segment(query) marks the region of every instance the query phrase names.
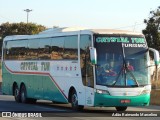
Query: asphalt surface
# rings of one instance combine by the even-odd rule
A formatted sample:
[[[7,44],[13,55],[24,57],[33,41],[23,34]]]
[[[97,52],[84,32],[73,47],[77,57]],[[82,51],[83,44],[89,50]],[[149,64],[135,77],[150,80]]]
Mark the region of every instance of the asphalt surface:
[[[117,112],[114,107],[95,107],[97,108],[91,107],[85,107],[84,111],[77,112],[72,110],[70,106],[70,104],[54,104],[50,101],[40,100],[35,104],[28,104],[18,103],[14,101],[14,97],[12,96],[4,95],[0,95],[0,111],[1,115],[6,113],[7,112],[11,113],[12,115],[12,117],[3,117],[4,119],[23,119],[20,117],[22,117],[27,120],[30,119],[48,119],[46,120],[53,118],[57,120],[70,119],[70,120],[74,119],[78,120],[81,119],[93,120],[96,118],[102,119],[107,118],[114,120],[113,118],[118,119],[122,119],[123,117],[123,120],[128,119],[132,119],[145,118],[147,117],[143,115],[148,115],[147,118],[153,119],[157,119],[156,115],[160,116],[160,106],[156,106],[140,107],[129,107],[126,112]],[[37,117],[33,116],[28,118],[28,114],[37,114]],[[18,113],[20,116],[16,116]],[[27,117],[23,116],[26,115]],[[0,118],[1,120],[1,116]]]
[[[3,95],[2,96],[1,89],[0,90],[0,116],[4,115],[2,116],[4,117],[0,117],[0,120],[18,120],[23,118],[23,120],[34,120],[32,119],[41,120],[54,120],[52,119],[59,120],[68,120],[66,119],[73,120],[98,120],[96,119],[103,120],[113,120],[117,119],[122,120],[120,119],[126,120],[131,119],[129,120],[136,119],[138,120],[143,119],[143,120],[150,119],[160,119],[160,110],[160,106],[155,106],[151,105],[146,107],[128,107],[127,111],[125,112],[117,112],[114,107],[95,107],[97,108],[91,107],[85,107],[83,111],[80,111],[78,112],[71,109],[70,104],[54,104],[50,101],[40,100],[38,100],[36,104],[27,104],[19,103],[15,102],[14,98],[13,96]],[[6,112],[10,112],[8,113],[11,114],[12,117],[6,117]],[[159,116],[159,117],[156,117],[156,115]],[[148,115],[147,117],[144,115]],[[36,114],[37,116],[37,117],[35,116]]]

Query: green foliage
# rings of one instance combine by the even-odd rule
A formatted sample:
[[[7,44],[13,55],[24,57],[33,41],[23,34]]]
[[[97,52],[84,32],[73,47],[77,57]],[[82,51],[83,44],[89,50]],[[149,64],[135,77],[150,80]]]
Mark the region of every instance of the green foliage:
[[[11,35],[27,35],[36,34],[46,29],[47,28],[41,25],[39,25],[32,23],[27,23],[29,24],[25,23],[21,22],[22,23],[11,23],[7,22],[0,25],[0,49],[2,46],[2,42],[4,41],[2,41],[4,37]],[[0,55],[1,53],[1,48],[0,50]]]
[[[150,11],[150,16],[148,20],[146,18],[144,21],[145,25],[146,23],[146,27],[143,31],[143,35],[144,34],[148,43],[148,46],[154,48],[158,50],[160,50],[160,31],[158,31],[158,29],[160,26],[160,6],[154,11]]]
[[[11,23],[7,22],[0,25],[0,35],[2,38],[2,40],[5,36],[12,35],[27,35],[36,34],[46,29],[47,28],[41,25],[39,25],[32,23],[27,23],[29,24],[25,23],[21,22],[22,23]]]

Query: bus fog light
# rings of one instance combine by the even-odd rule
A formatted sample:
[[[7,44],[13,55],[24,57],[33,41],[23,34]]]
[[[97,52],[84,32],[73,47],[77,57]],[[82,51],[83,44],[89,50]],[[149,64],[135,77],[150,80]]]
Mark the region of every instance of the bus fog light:
[[[110,93],[106,90],[101,90],[98,89],[95,91],[99,94],[108,94]]]

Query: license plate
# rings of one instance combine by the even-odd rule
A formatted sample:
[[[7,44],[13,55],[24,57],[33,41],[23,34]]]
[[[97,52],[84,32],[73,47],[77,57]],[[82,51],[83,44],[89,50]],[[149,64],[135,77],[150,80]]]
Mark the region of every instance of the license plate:
[[[132,101],[128,100],[122,100],[119,102],[124,103],[130,103]]]

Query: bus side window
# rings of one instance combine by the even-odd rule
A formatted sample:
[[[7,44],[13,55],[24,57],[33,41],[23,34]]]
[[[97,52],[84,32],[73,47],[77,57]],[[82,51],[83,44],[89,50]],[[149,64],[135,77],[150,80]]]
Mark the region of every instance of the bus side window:
[[[3,47],[3,59],[7,60],[8,58],[9,53],[9,49],[7,47],[8,42],[4,42]]]
[[[86,56],[86,80],[87,86],[94,87],[94,82],[93,71],[93,67],[90,60],[90,55],[89,48],[88,48]]]
[[[63,57],[64,59],[73,60],[78,60],[78,45],[77,40],[78,42],[78,36],[67,36],[65,37],[64,46],[64,53]]]
[[[92,38],[88,35],[81,35],[80,40],[80,63],[81,67],[82,81],[85,86],[93,87],[94,85],[93,72],[93,68],[90,62],[89,49],[89,48],[91,45],[91,39],[89,38]]]
[[[54,60],[62,60],[63,59],[64,49],[64,37],[54,37],[56,38],[52,38],[51,43],[51,59]]]
[[[51,59],[51,45],[50,47],[51,42],[51,38],[46,38],[48,39],[44,38],[40,40],[39,43],[39,51],[38,58],[41,60],[47,60]]]
[[[27,42],[29,41],[25,40],[18,41],[14,40],[16,41],[8,41],[4,44],[6,44],[4,50],[4,59],[7,60],[25,60],[26,58],[27,46]]]
[[[58,37],[52,38],[51,43],[51,59],[54,60],[78,60],[78,45],[77,40],[78,42],[78,36],[60,36],[62,37]]]
[[[12,54],[11,50],[12,46],[11,47],[12,42],[11,44],[12,41],[7,41],[6,43],[6,47],[5,50],[6,48],[5,53],[5,59],[8,60],[12,59]]]
[[[34,39],[33,40],[29,40],[28,45],[27,58],[27,59],[32,60],[37,60],[38,58],[38,41],[40,40]]]

